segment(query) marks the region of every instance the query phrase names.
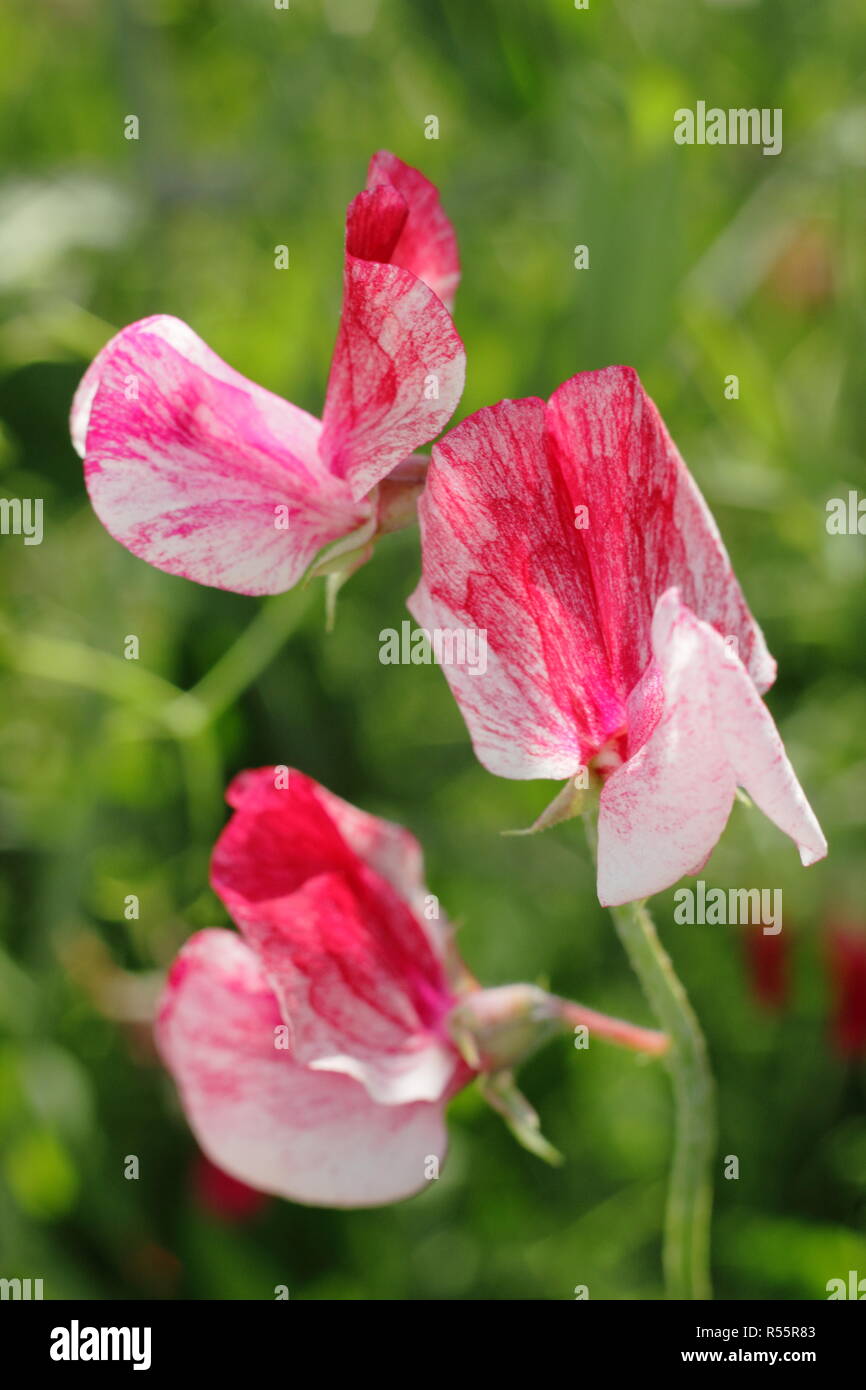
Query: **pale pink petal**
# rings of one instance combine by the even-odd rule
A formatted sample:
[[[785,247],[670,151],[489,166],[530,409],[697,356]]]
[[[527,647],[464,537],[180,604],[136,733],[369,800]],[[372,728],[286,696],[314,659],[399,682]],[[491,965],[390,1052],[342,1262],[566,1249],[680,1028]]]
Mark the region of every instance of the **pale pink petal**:
[[[598,896],[603,905],[615,905],[651,896],[703,865],[725,827],[738,785],[742,785],[760,808],[798,845],[803,863],[810,863],[826,854],[826,843],[788,760],[773,721],[740,659],[726,646],[722,637],[681,603],[675,589],[658,599],[652,627],[652,647],[663,704],[654,710],[651,733],[630,759],[607,779],[602,791],[599,816]]]
[[[247,594],[278,593],[293,586],[321,547],[360,526],[370,513],[369,506],[352,502],[346,484],[331,476],[318,455],[321,426],[313,417],[241,376],[223,362],[185,324],[168,316],[157,316],[129,326],[112,339],[86,373],[72,406],[72,433],[85,458],[85,478],[94,510],[111,534],[136,555],[163,570],[206,584]]]
[[[255,954],[231,932],[211,930],[198,933],[187,943],[174,965],[163,995],[156,1032],[161,1053],[178,1086],[185,1112],[201,1148],[221,1169],[257,1189],[300,1202],[331,1207],[375,1206],[405,1198],[426,1186],[430,1157],[442,1160],[447,1144],[441,1105],[422,1103],[394,1106],[377,1105],[358,1083],[346,1076],[309,1070],[295,1062],[291,1053],[275,1045],[282,1022],[278,1004]]]
[[[465,351],[447,310],[436,294],[417,276],[391,261],[408,218],[407,204],[390,185],[357,195],[348,213],[342,316],[327,389],[320,450],[333,474],[348,481],[354,497],[361,498],[417,448],[435,437],[445,427],[461,397],[465,371]]]
[[[391,263],[404,268],[423,281],[451,311],[460,273],[459,258],[455,232],[442,207],[437,187],[417,170],[386,150],[372,156],[368,172],[367,186],[368,190],[384,185],[394,188],[401,194],[408,208],[408,216],[390,257]]]
[[[737,781],[758,808],[797,845],[802,863],[808,866],[825,857],[828,849],[827,842],[785,751],[783,742],[767,707],[754,688],[736,654],[727,650],[714,631],[704,631],[705,643],[716,663],[718,682],[714,692],[716,723]],[[660,617],[660,628],[666,620]]]
[[[588,525],[581,533],[591,571],[591,579],[612,673],[621,697],[625,699],[645,669],[650,655],[650,633],[656,600],[673,584],[679,587],[683,602],[700,618],[737,643],[740,656],[760,691],[768,689],[775,677],[775,667],[760,630],[749,611],[713,517],[633,368],[614,367],[577,374],[551,396],[546,421],[554,455],[574,507],[585,505],[588,510]]]
[[[482,409],[454,429],[434,449],[426,489],[419,504],[424,577],[407,604],[416,621],[427,629],[473,629],[486,640],[487,672],[454,665],[442,668],[468,725],[478,759],[493,773],[514,778],[566,778],[623,726],[626,708],[615,692],[595,611],[590,572],[567,489],[544,453],[544,402],[531,398]]]
[[[243,774],[231,787],[228,798],[238,809],[214,849],[211,883],[261,958],[293,1029],[295,1055],[307,1064],[344,1072],[361,1080],[375,1098],[390,1105],[442,1096],[461,1066],[458,1054],[446,1034],[443,1021],[453,1002],[443,967],[417,917],[390,882],[369,865],[343,836],[315,782],[292,770],[288,787],[275,787],[272,769]]]

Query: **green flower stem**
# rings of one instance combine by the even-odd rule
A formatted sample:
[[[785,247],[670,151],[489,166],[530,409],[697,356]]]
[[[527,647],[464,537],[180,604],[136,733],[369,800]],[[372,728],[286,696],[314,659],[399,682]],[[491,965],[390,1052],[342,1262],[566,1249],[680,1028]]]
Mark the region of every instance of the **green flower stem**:
[[[710,1232],[712,1197],[712,1165],[715,1148],[715,1116],[714,1087],[702,1032],[684,989],[661,942],[644,902],[637,902],[610,909],[619,937],[659,1024],[673,1043],[664,1058],[672,1077],[675,1108],[675,1140],[668,1194],[664,1242],[664,1270],[668,1298],[681,1300],[704,1300],[712,1298],[709,1268]],[[595,857],[597,849],[597,834],[594,814],[585,816],[588,838]]]
[[[194,687],[180,696],[161,712],[163,718],[183,736],[194,735],[209,725],[236,701],[240,695],[276,657],[287,639],[299,624],[311,604],[313,589],[288,591],[263,603],[254,619],[234,643]]]
[[[3,622],[0,631],[3,649],[0,660],[19,674],[69,685],[103,695],[145,713],[151,713],[180,696],[181,692],[169,681],[120,657],[71,640],[13,631]]]
[[[251,623],[210,670],[191,690],[185,691],[140,664],[72,640],[13,631],[0,615],[0,664],[26,676],[57,682],[99,694],[117,706],[106,725],[109,736],[120,742],[155,728],[176,741],[186,782],[191,827],[195,838],[210,839],[220,814],[223,792],[220,758],[213,732],[214,722],[269,665],[308,610],[313,597],[312,588],[270,598],[261,605]]]
[[[12,632],[0,618],[0,660],[19,673],[88,689],[136,710],[161,725],[177,738],[194,738],[210,726],[267,667],[304,616],[312,601],[312,589],[291,591],[263,602],[253,621],[193,689],[184,692],[164,678],[118,656],[70,640]]]

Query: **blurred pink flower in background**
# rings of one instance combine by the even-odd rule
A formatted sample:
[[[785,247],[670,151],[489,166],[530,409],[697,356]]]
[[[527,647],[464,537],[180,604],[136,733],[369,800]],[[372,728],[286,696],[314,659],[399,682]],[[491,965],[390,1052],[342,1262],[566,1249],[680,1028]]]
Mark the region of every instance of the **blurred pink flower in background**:
[[[230,1223],[242,1223],[252,1219],[268,1205],[270,1199],[267,1195],[251,1187],[225,1172],[203,1154],[198,1154],[194,1160],[191,1173],[193,1193],[200,1206],[217,1219]]]
[[[826,941],[827,958],[832,1000],[831,1035],[835,1049],[842,1058],[856,1058],[866,1055],[866,930],[861,926],[843,922],[835,922],[828,927]]]
[[[800,787],[761,695],[775,679],[775,665],[741,592],[714,520],[633,369],[613,367],[570,378],[547,402],[534,398],[501,402],[464,420],[435,446],[420,510],[424,576],[408,603],[414,618],[427,629],[473,629],[486,633],[487,669],[483,675],[454,663],[443,668],[468,726],[478,758],[488,770],[503,777],[573,779],[588,769],[601,785],[598,827],[598,896],[606,906],[642,899],[701,869],[725,827],[739,785],[798,846],[804,865],[826,854],[826,841]],[[561,795],[567,807],[575,796],[568,786]]]
[[[756,1000],[762,1007],[771,1012],[781,1012],[789,1001],[790,991],[789,948],[786,931],[766,935],[762,924],[746,927],[743,938],[748,977]]]
[[[71,431],[94,509],[108,531],[130,551],[163,571],[251,596],[283,592],[299,580],[323,547],[338,541],[353,553],[349,569],[366,559],[375,535],[402,523],[419,490],[414,471],[400,486],[377,486],[444,428],[461,397],[466,357],[449,312],[459,273],[456,241],[433,184],[387,151],[371,159],[367,187],[350,205],[347,217],[343,308],[321,420],[241,376],[218,357],[185,323],[165,314],[136,321],[113,337],[87,370],[72,404]]]

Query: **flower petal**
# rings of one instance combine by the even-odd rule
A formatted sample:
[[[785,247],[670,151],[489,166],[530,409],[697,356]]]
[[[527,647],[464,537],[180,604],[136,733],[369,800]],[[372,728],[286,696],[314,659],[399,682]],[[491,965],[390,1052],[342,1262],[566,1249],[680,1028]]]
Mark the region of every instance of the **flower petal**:
[[[428,285],[449,310],[453,309],[453,301],[460,275],[459,258],[455,232],[441,205],[438,189],[423,174],[388,151],[379,151],[370,161],[367,183],[368,191],[382,185],[396,189],[402,196],[408,208],[408,215],[390,259],[392,263],[407,270]]]
[[[546,421],[554,454],[574,507],[587,507],[587,526],[581,531],[591,571],[591,580],[612,672],[621,698],[626,699],[650,659],[650,633],[656,600],[672,585],[678,585],[685,605],[725,636],[736,638],[741,659],[761,692],[773,683],[776,669],[760,630],[749,611],[713,517],[634,370],[625,366],[577,374],[551,396]]]
[[[598,893],[602,905],[616,905],[651,896],[704,864],[725,827],[738,785],[743,786],[760,809],[797,843],[804,865],[826,855],[826,842],[787,757],[780,736],[744,665],[714,629],[697,618],[671,589],[658,600],[652,626],[652,647],[663,694],[663,707],[643,745],[605,782],[600,799]]]
[[[445,427],[460,399],[465,375],[465,350],[444,304],[422,279],[398,264],[390,263],[411,220],[406,202],[393,187],[381,185],[357,195],[348,212],[342,315],[329,378],[319,450],[335,476],[347,479],[355,498],[361,498],[418,447],[434,438]]]
[[[316,791],[318,799],[344,840],[356,854],[393,887],[410,908],[426,933],[435,953],[441,957],[444,949],[445,930],[436,930],[438,923],[425,918],[424,911],[429,895],[425,881],[422,849],[416,838],[402,826],[363,811],[318,784]]]
[[[447,434],[434,448],[426,489],[419,504],[424,576],[408,602],[410,612],[426,630],[470,628],[486,633],[487,669],[483,675],[453,664],[442,668],[469,727],[477,757],[492,773],[515,778],[565,778],[622,727],[625,712],[610,681],[603,639],[595,615],[590,572],[567,492],[555,467],[550,466],[544,452],[544,402],[531,398],[482,409]]]
[[[357,528],[369,516],[369,507],[353,503],[346,486],[329,474],[317,453],[321,424],[301,410],[251,382],[225,364],[188,326],[170,316],[157,316],[131,325],[111,340],[85,374],[73,404],[71,427],[76,446],[85,457],[85,478],[95,512],[112,535],[136,555],[163,570],[201,583],[246,594],[278,593],[293,586],[322,546]]]
[[[262,960],[293,1029],[295,1054],[303,1063],[342,1071],[361,1079],[375,1097],[388,1104],[442,1096],[459,1068],[459,1058],[441,1022],[453,1002],[443,967],[417,917],[389,881],[369,866],[342,834],[315,782],[292,770],[287,787],[275,787],[273,769],[243,774],[230,788],[229,799],[238,809],[214,849],[211,883]]]
[[[275,1046],[275,1031],[282,1023],[277,1001],[253,952],[240,938],[227,931],[207,930],[192,937],[176,960],[164,992],[156,1030],[159,1048],[178,1085],[187,1118],[204,1153],[229,1174],[254,1187],[298,1202],[335,1207],[376,1206],[404,1198],[425,1187],[428,1159],[443,1159],[447,1143],[441,1105],[378,1106],[352,1078],[300,1067],[289,1052]]]

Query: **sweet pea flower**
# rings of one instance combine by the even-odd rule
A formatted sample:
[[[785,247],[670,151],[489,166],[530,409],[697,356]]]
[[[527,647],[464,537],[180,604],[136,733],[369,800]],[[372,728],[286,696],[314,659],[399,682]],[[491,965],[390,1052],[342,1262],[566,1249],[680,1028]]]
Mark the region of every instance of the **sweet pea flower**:
[[[375,536],[404,523],[419,491],[417,471],[407,460],[442,430],[460,400],[466,357],[449,312],[460,271],[455,236],[433,185],[419,172],[385,151],[371,159],[366,189],[353,200],[347,214],[343,308],[321,420],[243,377],[219,358],[186,324],[168,314],[145,318],[121,330],[94,359],[77,390],[71,412],[71,439],[84,461],[85,480],[94,510],[110,534],[135,555],[169,573],[248,595],[277,594],[294,586],[324,547],[339,542],[345,573],[367,559]]]
[[[593,781],[599,790],[597,895],[605,906],[642,899],[701,869],[725,827],[738,786],[798,845],[804,865],[825,856],[827,845],[761,697],[775,679],[775,665],[741,592],[714,520],[634,370],[613,367],[577,375],[561,386],[547,403],[535,398],[503,402],[475,413],[436,445],[419,511],[423,557],[423,577],[408,605],[425,629],[473,628],[486,633],[487,672],[482,678],[455,664],[444,669],[482,763],[489,771],[508,778],[569,778],[547,821],[576,810],[575,788]]]
[[[667,1046],[665,1036],[605,1017],[522,984],[482,992],[458,957],[450,928],[425,888],[420,846],[407,830],[356,809],[299,772],[267,768],[240,774],[227,793],[235,813],[215,846],[211,882],[241,931],[201,930],[186,943],[169,974],[158,1012],[155,1038],[202,1151],[223,1171],[254,1188],[313,1205],[360,1207],[396,1201],[421,1189],[437,1174],[446,1150],[445,1108],[451,1096],[476,1078],[522,1142],[549,1157],[533,1111],[515,1088],[510,1069],[553,1032],[580,1024],[615,1042],[657,1055]]]

